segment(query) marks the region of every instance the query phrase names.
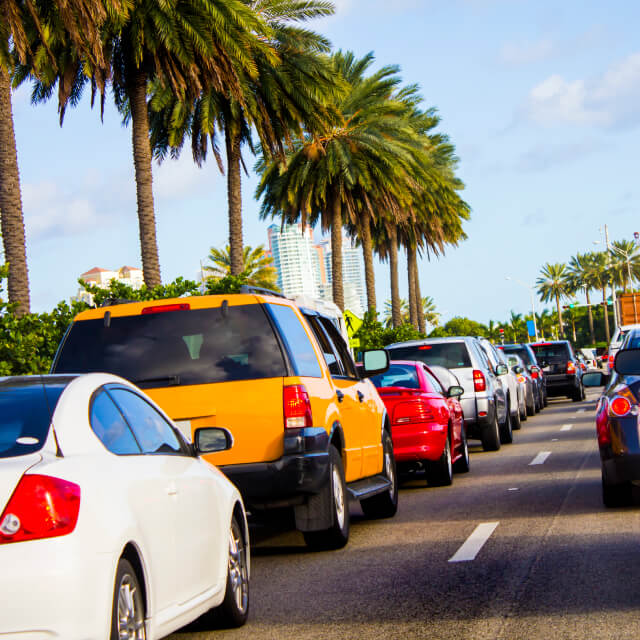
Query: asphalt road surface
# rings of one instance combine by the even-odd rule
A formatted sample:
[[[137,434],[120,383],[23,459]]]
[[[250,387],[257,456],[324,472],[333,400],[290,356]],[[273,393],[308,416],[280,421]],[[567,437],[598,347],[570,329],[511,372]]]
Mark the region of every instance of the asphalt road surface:
[[[529,639],[636,639],[640,633],[640,506],[636,496],[635,506],[606,510],[601,501],[600,466],[595,437],[594,410],[597,391],[590,391],[584,403],[552,399],[544,412],[527,420],[509,445],[497,452],[485,453],[472,440],[471,472],[455,476],[451,487],[428,488],[421,478],[402,486],[398,514],[390,520],[370,521],[363,518],[357,504],[351,506],[352,524],[350,543],[342,551],[317,553],[307,552],[300,534],[290,531],[267,537],[260,530],[253,533],[250,619],[244,628],[228,631],[206,631],[193,626],[171,636],[172,640],[237,639],[388,639],[397,638],[522,640]]]

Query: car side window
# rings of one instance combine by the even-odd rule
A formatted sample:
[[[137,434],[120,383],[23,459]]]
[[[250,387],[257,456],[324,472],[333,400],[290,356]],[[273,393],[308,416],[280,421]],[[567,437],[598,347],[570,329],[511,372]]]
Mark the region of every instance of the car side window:
[[[358,373],[357,375],[355,364],[347,346],[342,336],[338,331],[334,324],[329,320],[325,318],[319,318],[318,320],[327,333],[337,352],[341,361],[345,375],[350,378],[359,378]]]
[[[322,350],[324,358],[332,376],[342,376],[343,372],[338,357],[338,355],[324,330],[318,322],[318,318],[315,316],[305,316],[315,335]]]
[[[107,449],[117,455],[138,455],[142,453],[141,449],[122,414],[109,395],[103,388],[95,395],[91,404],[90,415],[90,424],[93,431]]]
[[[189,455],[184,443],[164,417],[153,407],[141,397],[133,392],[121,388],[109,389],[114,400],[126,418],[144,454],[162,454]]]
[[[424,369],[423,372],[429,384],[434,392],[439,393],[444,395],[445,391],[440,383],[428,370]]]

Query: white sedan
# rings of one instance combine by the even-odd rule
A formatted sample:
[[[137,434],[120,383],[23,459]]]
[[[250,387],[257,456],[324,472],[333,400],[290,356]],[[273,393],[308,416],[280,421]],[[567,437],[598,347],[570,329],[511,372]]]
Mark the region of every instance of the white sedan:
[[[137,388],[117,376],[95,373],[80,376],[58,375],[0,378],[0,603],[0,638],[86,640],[161,638],[204,614],[203,621],[231,626],[243,625],[248,614],[249,540],[245,512],[240,494],[221,472],[197,455],[232,447],[231,433],[215,427],[196,430],[193,444],[187,442],[164,412]]]

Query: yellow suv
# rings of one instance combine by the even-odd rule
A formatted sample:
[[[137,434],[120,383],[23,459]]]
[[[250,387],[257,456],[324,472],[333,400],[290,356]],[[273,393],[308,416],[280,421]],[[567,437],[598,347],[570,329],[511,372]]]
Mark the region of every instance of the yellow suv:
[[[315,548],[338,548],[347,543],[349,532],[348,497],[359,500],[364,513],[372,517],[393,517],[397,508],[397,482],[389,422],[385,408],[371,380],[359,376],[345,341],[331,319],[314,310],[299,307],[287,299],[261,293],[241,293],[121,304],[84,311],[75,318],[58,350],[52,369],[53,373],[103,371],[120,375],[144,389],[168,414],[190,439],[198,427],[225,426],[233,435],[234,445],[230,450],[205,456],[236,484],[253,515],[275,508],[292,507],[297,528],[302,531],[308,545]],[[365,352],[365,376],[385,371],[389,358],[384,350]]]

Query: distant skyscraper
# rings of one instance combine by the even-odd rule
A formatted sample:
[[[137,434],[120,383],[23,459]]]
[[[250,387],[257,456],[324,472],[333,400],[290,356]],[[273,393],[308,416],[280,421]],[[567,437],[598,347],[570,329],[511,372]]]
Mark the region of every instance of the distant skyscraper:
[[[345,309],[349,309],[357,316],[362,317],[366,308],[364,273],[361,250],[356,247],[354,242],[343,235],[343,278]],[[331,251],[329,242],[326,242],[325,259],[325,266],[327,273],[327,280],[332,283]]]
[[[313,246],[313,231],[309,226],[303,233],[301,224],[286,225],[281,229],[279,225],[273,224],[268,229],[269,246],[278,274],[278,285],[283,294],[288,297],[303,295],[315,298],[319,298],[317,268],[317,253]]]

